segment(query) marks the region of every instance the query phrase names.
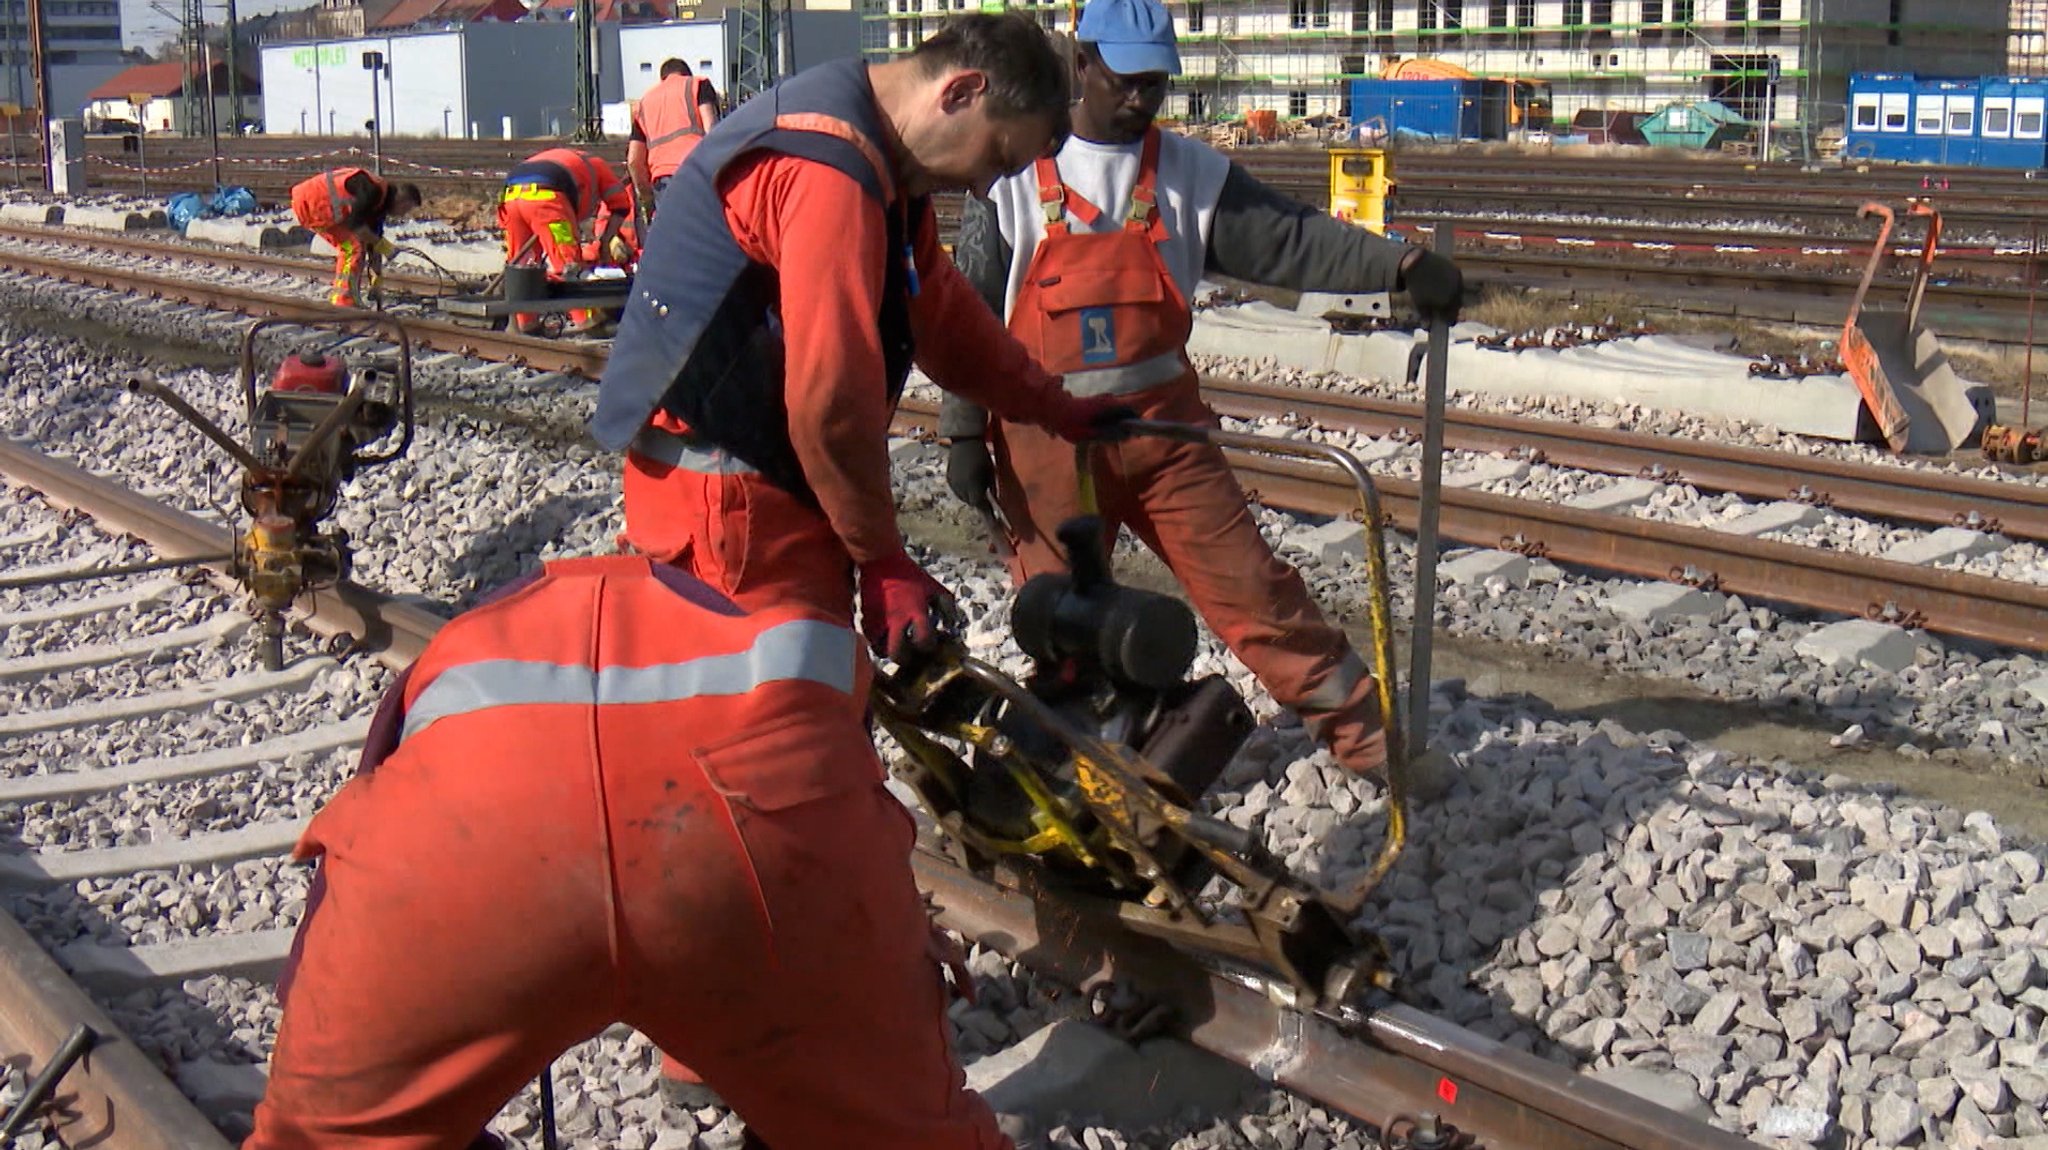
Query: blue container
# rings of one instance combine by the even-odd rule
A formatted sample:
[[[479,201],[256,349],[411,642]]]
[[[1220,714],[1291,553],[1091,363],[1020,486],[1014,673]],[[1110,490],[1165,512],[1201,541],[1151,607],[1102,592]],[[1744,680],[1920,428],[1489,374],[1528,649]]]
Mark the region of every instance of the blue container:
[[[1507,128],[1508,85],[1503,81],[1471,79],[1419,80],[1352,80],[1349,91],[1349,115],[1354,125],[1380,121],[1390,137],[1442,139],[1504,139]]]
[[[1844,148],[1851,158],[1911,162],[1925,159],[1923,144],[1913,134],[1913,100],[1919,82],[1913,74],[1859,73],[1850,77],[1850,109]]]
[[[1978,112],[1979,162],[1982,166],[2018,169],[2038,169],[2048,165],[2048,103],[2048,77],[1985,77],[1980,83]]]

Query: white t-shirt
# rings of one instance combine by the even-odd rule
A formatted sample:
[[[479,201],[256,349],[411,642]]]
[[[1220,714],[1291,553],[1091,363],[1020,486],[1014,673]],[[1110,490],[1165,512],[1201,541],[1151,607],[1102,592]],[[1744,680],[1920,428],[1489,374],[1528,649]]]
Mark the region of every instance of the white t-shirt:
[[[1160,252],[1184,297],[1190,298],[1203,274],[1217,203],[1229,169],[1229,160],[1212,147],[1171,132],[1162,132],[1155,187],[1157,202],[1169,236]],[[1070,226],[1077,231],[1108,231],[1122,226],[1138,171],[1143,140],[1124,145],[1099,144],[1071,135],[1056,158],[1062,180],[1102,212],[1097,227],[1091,230],[1069,215]],[[996,182],[990,192],[1001,234],[1013,251],[1005,295],[1004,318],[1009,318],[1038,242],[1045,236],[1034,166]]]

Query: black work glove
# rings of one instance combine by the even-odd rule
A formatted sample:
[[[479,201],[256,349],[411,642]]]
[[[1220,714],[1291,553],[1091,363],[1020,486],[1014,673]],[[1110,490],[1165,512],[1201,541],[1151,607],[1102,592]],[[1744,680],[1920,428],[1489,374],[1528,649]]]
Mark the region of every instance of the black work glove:
[[[1452,260],[1423,249],[1417,259],[1401,273],[1401,288],[1408,293],[1414,306],[1424,319],[1432,321],[1439,318],[1455,324],[1463,300],[1464,286],[1462,272]]]
[[[947,481],[949,488],[963,503],[980,510],[992,510],[995,481],[995,468],[991,453],[982,437],[955,437],[948,450]]]

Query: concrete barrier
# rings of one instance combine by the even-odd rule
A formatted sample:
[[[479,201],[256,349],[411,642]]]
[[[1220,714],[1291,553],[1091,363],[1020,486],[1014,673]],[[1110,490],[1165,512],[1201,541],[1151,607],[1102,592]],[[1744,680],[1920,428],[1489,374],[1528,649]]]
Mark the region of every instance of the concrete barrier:
[[[203,219],[192,219],[185,231],[186,238],[195,241],[235,247],[262,249],[290,247],[306,244],[311,233],[295,225],[268,224],[236,219]]]
[[[452,243],[431,241],[393,239],[403,247],[417,249],[445,270],[455,275],[481,279],[496,275],[503,270],[505,261],[503,244],[489,242],[469,241]],[[400,254],[391,265],[394,271],[429,272],[429,268],[416,257]],[[315,235],[311,242],[311,250],[318,255],[332,256],[335,249],[324,237]]]
[[[0,223],[41,225],[60,224],[64,218],[64,209],[60,205],[33,203],[11,203],[0,206]]]
[[[1658,336],[1635,337],[1568,349],[1496,350],[1477,346],[1472,339],[1492,330],[1478,324],[1458,324],[1450,351],[1449,376],[1453,390],[1522,398],[1554,398],[1639,405],[1657,410],[1752,422],[1792,433],[1852,441],[1869,434],[1859,391],[1846,375],[1825,375],[1789,380],[1750,377],[1750,360]],[[1321,321],[1257,302],[1198,313],[1189,347],[1192,352],[1256,360],[1269,359],[1283,366],[1387,380],[1404,380],[1421,335],[1403,332],[1336,333]]]
[[[64,219],[65,225],[105,231],[122,231],[141,230],[165,226],[165,214],[160,211],[145,212],[122,209],[79,207],[73,206],[66,209]]]

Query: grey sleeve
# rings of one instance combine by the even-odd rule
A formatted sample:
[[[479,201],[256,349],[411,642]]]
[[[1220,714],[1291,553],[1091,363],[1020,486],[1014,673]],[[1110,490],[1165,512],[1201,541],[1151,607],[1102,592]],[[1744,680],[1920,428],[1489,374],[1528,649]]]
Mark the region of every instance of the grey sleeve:
[[[953,262],[998,318],[1003,317],[1012,249],[1002,236],[994,205],[976,196],[966,195],[953,251]],[[970,437],[984,435],[988,419],[986,409],[948,391],[943,394],[939,431],[944,438]]]
[[[1369,292],[1398,290],[1400,283],[1399,263],[1411,247],[1342,221],[1272,190],[1232,162],[1218,200],[1206,261],[1210,271],[1258,284],[1300,291]]]

